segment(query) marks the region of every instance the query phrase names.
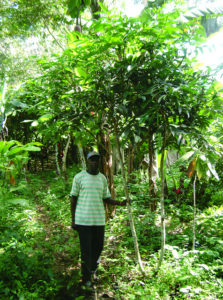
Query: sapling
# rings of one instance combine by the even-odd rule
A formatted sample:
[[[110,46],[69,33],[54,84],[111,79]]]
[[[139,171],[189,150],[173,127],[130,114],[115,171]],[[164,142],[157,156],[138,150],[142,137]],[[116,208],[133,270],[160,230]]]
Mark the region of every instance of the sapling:
[[[196,230],[196,178],[197,178],[195,174],[195,176],[193,186],[193,244],[192,249],[194,252],[195,248],[195,244]]]
[[[55,146],[55,159],[56,163],[57,173],[60,177],[61,173],[61,172],[58,160],[58,144],[60,143],[56,143]]]
[[[68,138],[67,143],[65,148],[64,153],[62,160],[62,171],[65,179],[67,179],[66,164],[67,155],[70,143],[71,137],[70,139],[70,134],[68,134]]]
[[[140,269],[143,274],[145,274],[145,271],[142,262],[139,250],[138,242],[133,217],[131,208],[130,203],[129,191],[128,190],[127,183],[124,170],[124,165],[121,153],[120,144],[117,132],[117,125],[115,125],[115,136],[118,152],[121,165],[122,180],[123,180],[125,194],[127,201],[127,206],[129,219],[130,225],[131,230],[134,243],[134,245],[137,261],[139,265]]]
[[[161,213],[161,246],[160,255],[158,263],[156,270],[157,273],[162,263],[164,257],[165,247],[166,238],[165,221],[165,216],[164,197],[164,172],[165,158],[166,138],[166,123],[164,123],[163,138],[163,142],[161,152],[160,172],[161,187],[160,191],[160,195]],[[164,121],[165,119],[165,114],[164,116]]]

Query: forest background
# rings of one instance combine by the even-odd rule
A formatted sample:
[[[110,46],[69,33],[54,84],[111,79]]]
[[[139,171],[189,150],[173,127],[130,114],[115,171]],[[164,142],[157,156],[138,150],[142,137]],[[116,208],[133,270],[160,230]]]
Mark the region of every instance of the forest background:
[[[223,210],[222,165],[222,87],[221,78],[223,61],[219,60],[214,68],[206,67],[197,59],[206,46],[209,56],[213,56],[214,48],[207,47],[207,40],[221,31],[223,6],[217,1],[171,1],[136,1],[142,9],[138,16],[129,17],[119,10],[125,7],[125,2],[117,6],[117,1],[57,1],[1,0],[0,15],[0,81],[1,85],[0,196],[1,207],[0,270],[0,299],[85,299],[77,290],[80,273],[79,247],[77,235],[71,231],[69,196],[73,176],[85,166],[85,154],[93,149],[101,152],[101,171],[107,177],[112,196],[118,199],[128,199],[127,208],[106,207],[107,221],[106,242],[99,271],[100,279],[95,296],[119,299],[222,299]]]

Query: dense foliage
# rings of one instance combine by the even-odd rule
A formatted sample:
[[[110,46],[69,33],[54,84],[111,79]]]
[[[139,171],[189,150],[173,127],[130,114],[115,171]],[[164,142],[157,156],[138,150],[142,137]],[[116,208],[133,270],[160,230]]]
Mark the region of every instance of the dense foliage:
[[[210,197],[211,205],[207,204],[199,209],[197,231],[197,250],[192,252],[192,213],[190,192],[185,192],[184,197],[171,193],[166,203],[167,211],[167,221],[168,243],[164,262],[158,275],[153,275],[157,263],[160,244],[159,231],[159,215],[148,210],[147,200],[145,196],[147,188],[144,179],[138,173],[138,184],[134,185],[132,200],[140,248],[147,276],[142,276],[134,262],[131,233],[128,224],[126,209],[120,208],[116,211],[115,217],[108,222],[106,229],[106,242],[99,271],[100,279],[98,291],[100,295],[106,294],[117,299],[161,299],[167,297],[178,299],[220,299],[222,295],[222,235],[223,231],[222,222],[222,206],[215,206],[217,191]],[[69,185],[65,187],[63,179],[59,179],[54,171],[42,173],[37,176],[29,175],[29,184],[22,180],[18,187],[10,189],[10,195],[16,198],[24,198],[22,203],[4,201],[4,211],[1,211],[1,254],[0,258],[1,290],[1,299],[61,299],[66,296],[68,300],[78,296],[77,287],[80,276],[79,248],[77,235],[70,229],[70,215],[68,194],[73,175],[79,170],[72,167],[69,171]],[[115,180],[117,195],[118,200],[124,197],[120,175]],[[186,180],[185,187],[191,184]]]
[[[97,295],[119,299],[222,299],[222,256],[223,216],[222,163],[222,84],[211,78],[209,70],[199,70],[196,65],[195,50],[205,38],[204,28],[190,16],[186,23],[181,22],[182,12],[160,1],[151,2],[138,18],[129,18],[109,11],[102,3],[91,1],[36,2],[42,9],[41,14],[37,12],[31,2],[22,1],[4,1],[0,26],[5,28],[0,38],[23,37],[31,34],[33,30],[46,34],[43,24],[57,46],[52,53],[52,42],[47,54],[33,57],[35,73],[30,71],[28,63],[23,74],[14,73],[13,60],[8,56],[0,57],[3,68],[0,77],[2,85],[1,97],[0,186],[1,221],[0,256],[0,299],[84,299],[83,295],[79,293],[80,263],[78,237],[70,228],[71,222],[69,196],[73,175],[85,165],[84,154],[93,149],[101,151],[101,171],[106,175],[113,197],[128,200],[127,208],[107,209],[107,219],[106,242],[99,271],[100,279],[96,289]],[[86,20],[81,28],[68,30],[74,21],[64,16],[65,12],[79,23],[81,14],[89,4],[94,20]],[[63,28],[63,36],[55,35],[59,22]],[[8,15],[16,22],[7,23]],[[23,11],[26,17],[22,22],[21,15]],[[22,79],[22,83],[14,87]]]

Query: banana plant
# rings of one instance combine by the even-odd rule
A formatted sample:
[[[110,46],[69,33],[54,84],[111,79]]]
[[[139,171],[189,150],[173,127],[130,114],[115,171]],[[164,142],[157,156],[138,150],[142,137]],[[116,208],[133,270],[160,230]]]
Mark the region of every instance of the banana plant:
[[[222,26],[223,4],[218,1],[213,2],[203,1],[198,1],[193,7],[189,7],[187,11],[181,14],[180,18],[178,19],[180,23],[184,23],[188,22],[192,20],[199,20],[201,24],[204,28],[207,36],[209,36],[214,33],[218,31]]]
[[[216,16],[222,16],[223,12],[223,4],[219,2],[211,2],[209,3],[205,2],[199,4],[199,8],[198,6],[192,7],[194,8],[189,8],[187,12],[183,15],[184,19],[184,21],[188,21],[193,18],[205,17]]]

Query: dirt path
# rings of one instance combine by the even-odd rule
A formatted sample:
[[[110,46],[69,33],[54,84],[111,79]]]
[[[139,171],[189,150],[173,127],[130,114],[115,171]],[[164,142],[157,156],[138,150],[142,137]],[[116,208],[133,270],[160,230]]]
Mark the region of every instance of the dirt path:
[[[50,215],[49,210],[42,204],[38,202],[38,197],[36,197],[36,207],[38,215],[37,219],[43,228],[45,233],[43,236],[42,245],[43,252],[47,253],[51,253],[53,258],[52,273],[56,280],[58,280],[61,287],[61,289],[56,299],[60,300],[67,299],[65,300],[74,299],[84,299],[88,300],[97,299],[115,299],[112,294],[113,293],[103,291],[103,285],[94,285],[93,289],[90,293],[80,289],[80,262],[79,241],[77,232],[72,230],[70,226],[66,226],[54,220]]]
[[[40,205],[37,205],[37,210],[39,214],[38,221],[43,225],[45,232],[45,241],[50,243],[53,249],[57,249],[53,252],[54,260],[55,258],[54,268],[56,272],[63,273],[65,272],[68,273],[73,270],[77,270],[77,266],[74,266],[74,259],[78,260],[78,254],[77,252],[74,258],[74,253],[70,253],[68,245],[69,247],[70,242],[74,242],[78,243],[77,237],[71,229],[55,221],[52,221],[45,211],[44,207]]]

